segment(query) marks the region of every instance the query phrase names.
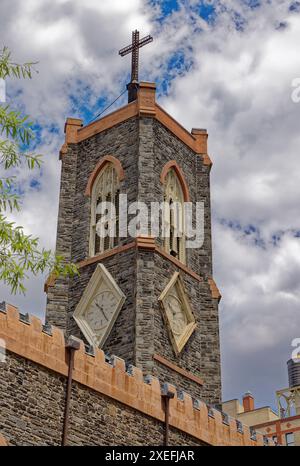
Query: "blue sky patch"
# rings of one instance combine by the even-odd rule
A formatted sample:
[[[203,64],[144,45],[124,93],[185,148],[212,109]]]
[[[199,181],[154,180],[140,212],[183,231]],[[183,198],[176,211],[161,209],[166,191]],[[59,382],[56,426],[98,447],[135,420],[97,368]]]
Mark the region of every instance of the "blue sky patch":
[[[261,2],[258,0],[244,0],[244,3],[248,6],[253,9],[257,8],[261,6]]]
[[[256,246],[265,249],[266,247],[266,240],[262,238],[261,233],[259,227],[252,224],[243,225],[237,220],[227,219],[223,218],[219,220],[222,225],[236,232],[240,233],[240,239],[246,238]]]
[[[177,11],[181,8],[177,0],[150,0],[150,5],[157,6],[159,6],[162,14],[162,17],[159,19],[164,19],[175,11]]]
[[[40,190],[41,185],[40,181],[36,180],[38,179],[33,178],[32,180],[31,178],[30,184],[29,182],[30,188],[31,188],[38,191],[39,190]]]
[[[199,16],[208,22],[213,22],[216,17],[216,14],[214,5],[210,2],[204,2],[200,2],[200,3],[198,12]]]
[[[289,7],[289,11],[291,12],[298,13],[300,12],[300,2],[298,1],[294,1],[294,3],[293,1]]]
[[[166,71],[161,79],[156,79],[159,83],[158,90],[158,96],[162,94],[167,95],[172,80],[177,77],[185,74],[191,69],[193,65],[193,61],[191,56],[187,57],[183,50],[179,50],[170,56],[166,67]]]

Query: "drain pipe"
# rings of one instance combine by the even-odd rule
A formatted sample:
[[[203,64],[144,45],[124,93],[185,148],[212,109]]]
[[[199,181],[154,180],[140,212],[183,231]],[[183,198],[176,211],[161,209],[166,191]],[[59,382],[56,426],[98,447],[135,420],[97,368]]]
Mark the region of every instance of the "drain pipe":
[[[62,441],[61,446],[66,446],[67,442],[68,431],[69,423],[69,417],[70,405],[72,386],[72,382],[74,363],[74,352],[80,348],[80,341],[71,335],[68,340],[66,345],[66,349],[68,356],[68,372],[67,385],[65,402],[65,406],[63,424]]]
[[[173,399],[174,397],[174,392],[167,390],[166,392],[162,394],[163,402],[164,402],[165,416],[165,429],[164,442],[164,446],[168,446],[169,444],[169,405],[170,399]]]

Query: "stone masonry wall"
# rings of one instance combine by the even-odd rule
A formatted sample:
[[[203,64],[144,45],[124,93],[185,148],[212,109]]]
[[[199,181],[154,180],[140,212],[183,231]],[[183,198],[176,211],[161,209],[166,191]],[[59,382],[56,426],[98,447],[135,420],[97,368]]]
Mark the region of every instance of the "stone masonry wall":
[[[129,363],[135,364],[134,358],[135,320],[136,305],[135,301],[136,287],[136,253],[135,249],[130,249],[102,260],[102,262],[114,278],[116,282],[125,295],[126,299],[113,328],[103,348],[104,351],[109,354],[115,354],[124,359]],[[75,309],[82,295],[83,291],[87,285],[94,271],[97,264],[92,264],[81,268],[79,276],[74,277],[71,281],[70,290],[70,295],[67,334],[76,336],[85,339],[72,316]]]
[[[112,155],[119,159],[127,175],[120,185],[121,192],[127,194],[129,203],[137,199],[137,175],[138,125],[136,117],[131,119],[78,144],[68,144],[67,150],[62,159],[62,167],[56,249],[57,254],[62,254],[66,259],[75,263],[85,259],[89,256],[90,217],[90,197],[85,195],[85,190],[89,177],[99,160],[105,155]],[[47,303],[46,320],[50,323],[66,330],[69,324],[74,327],[71,317],[73,310],[74,299],[71,293],[69,298],[69,280],[57,279],[54,286],[49,287]],[[124,238],[120,240],[120,244],[126,244],[131,238]]]
[[[249,428],[213,409],[208,410],[207,405],[198,399],[194,399],[186,393],[179,396],[175,387],[169,384],[165,388],[156,377],[144,377],[142,371],[134,366],[126,368],[124,360],[113,356],[108,363],[102,350],[96,349],[93,356],[86,352],[82,341],[79,348],[75,350],[68,444],[75,445],[163,445],[165,412],[162,394],[167,390],[174,393],[174,398],[170,402],[170,445],[263,445],[263,437],[258,431],[255,438],[251,436]],[[1,362],[0,379],[0,433],[10,445],[59,445],[61,441],[63,418],[64,414],[69,355],[63,332],[57,328],[43,326],[40,320],[31,315],[27,321],[13,306],[7,305],[0,312],[0,342],[5,341],[6,351],[6,360]]]
[[[62,159],[60,190],[58,220],[57,227],[56,254],[62,256],[67,263],[73,261],[72,252],[73,216],[73,208],[76,191],[76,173],[77,157],[78,149],[76,144],[68,144],[68,154]],[[60,328],[65,329],[67,324],[68,296],[69,282],[69,278],[59,278],[53,287],[49,288],[47,299],[46,320]]]
[[[63,420],[66,384],[66,378],[12,353],[8,353],[6,364],[1,363],[0,382],[0,430],[10,445],[61,445]],[[72,398],[69,429],[69,445],[163,445],[164,433],[163,423],[136,411],[122,404],[85,387],[75,382],[72,389]],[[198,446],[205,443],[193,438],[176,429],[171,429],[170,445],[191,445]]]
[[[218,305],[217,299],[213,298],[207,281],[200,281],[181,270],[180,274],[197,323],[197,327],[178,357],[174,352],[158,300],[158,298],[172,277],[179,269],[167,259],[159,255],[144,251],[139,251],[138,258],[137,289],[137,318],[139,326],[136,331],[137,336],[136,345],[136,357],[135,364],[145,371],[150,372],[159,377],[161,381],[171,383],[195,397],[200,397],[208,403],[220,403],[221,397],[220,353],[219,346]],[[153,360],[153,354],[159,354],[176,365],[199,377],[205,381],[203,387],[198,384]],[[154,281],[151,277],[155,277]]]
[[[146,202],[150,206],[151,202],[163,202],[164,189],[160,179],[160,175],[166,163],[175,159],[183,172],[189,188],[191,202],[203,201],[205,206],[204,243],[201,248],[187,250],[187,266],[203,278],[202,283],[183,271],[180,272],[184,282],[185,288],[197,322],[197,328],[179,356],[175,356],[161,312],[158,298],[178,268],[169,260],[151,252],[139,252],[137,266],[136,350],[135,364],[145,370],[159,375],[162,380],[170,382],[196,396],[201,396],[206,402],[219,403],[221,399],[221,385],[218,311],[218,301],[212,298],[207,279],[212,273],[211,226],[209,173],[208,166],[203,164],[202,158],[187,147],[159,122],[152,118],[141,118],[139,124],[140,145],[139,154],[139,200]],[[157,353],[190,373],[205,379],[203,387],[154,361],[152,356]],[[162,240],[156,239],[157,243],[162,247]]]
[[[125,172],[125,177],[120,186],[121,192],[128,194],[128,202],[143,201],[149,206],[152,201],[163,202],[163,186],[159,178],[165,163],[175,159],[183,173],[189,188],[191,202],[203,201],[205,206],[205,239],[201,249],[187,249],[187,266],[204,279],[203,283],[180,271],[197,321],[197,328],[180,356],[175,356],[159,307],[158,297],[177,269],[171,261],[153,253],[143,253],[133,250],[123,251],[102,261],[127,297],[112,331],[103,348],[108,353],[114,353],[151,374],[158,373],[164,380],[175,382],[178,387],[191,392],[195,396],[200,396],[208,402],[219,403],[221,390],[217,300],[212,298],[207,281],[212,272],[211,229],[209,167],[203,163],[202,157],[192,150],[154,118],[146,117],[134,117],[77,144],[77,154],[72,144],[64,156],[57,244],[60,249],[65,247],[74,262],[85,260],[89,255],[88,247],[90,228],[90,197],[84,194],[88,179],[98,161],[105,155],[111,154],[119,159]],[[84,338],[72,316],[86,286],[96,266],[96,263],[81,267],[79,276],[67,281],[57,280],[54,287],[49,288],[48,296],[47,321],[66,329],[66,333]],[[156,353],[195,375],[204,379],[204,387],[200,386],[154,361],[152,356]],[[129,237],[120,240],[120,246],[129,243],[133,239]],[[157,244],[162,247],[162,242],[158,238]],[[70,186],[66,188],[67,180]]]
[[[203,201],[204,205],[204,242],[202,248],[188,249],[186,262],[188,267],[201,276],[212,276],[212,258],[211,235],[211,219],[210,196],[209,167],[203,163],[202,157],[198,154],[196,154],[159,122],[154,119],[150,119],[151,123],[154,141],[152,159],[152,189],[150,190],[145,186],[142,199],[148,202],[155,200],[163,202],[163,191],[164,187],[160,181],[160,175],[165,164],[171,160],[176,160],[176,161],[183,173],[189,189],[190,199],[193,204]],[[144,118],[140,123],[140,132],[141,138],[148,130],[149,122],[147,126]],[[140,164],[144,165],[147,154],[141,146],[140,153]]]
[[[125,173],[125,178],[120,184],[120,192],[128,195],[128,203],[136,201],[137,197],[138,172],[137,167],[138,139],[138,121],[135,117],[98,134],[78,144],[78,157],[76,181],[76,194],[74,202],[74,216],[72,236],[72,260],[76,262],[86,259],[89,255],[90,214],[91,208],[90,197],[85,195],[85,189],[90,175],[101,158],[106,155],[112,155],[120,161]],[[131,238],[122,238],[119,244],[125,244],[129,242]]]

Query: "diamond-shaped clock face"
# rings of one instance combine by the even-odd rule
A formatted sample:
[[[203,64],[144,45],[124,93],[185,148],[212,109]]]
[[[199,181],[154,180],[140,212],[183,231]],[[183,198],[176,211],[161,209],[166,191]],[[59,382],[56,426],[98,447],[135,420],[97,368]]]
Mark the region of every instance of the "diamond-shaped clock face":
[[[188,300],[182,283],[178,273],[175,273],[167,286],[159,298],[163,311],[165,320],[169,331],[171,341],[176,354],[180,353],[194,331],[196,326],[195,319]]]
[[[125,296],[103,264],[98,264],[83,294],[81,299],[76,308],[73,316],[85,337],[92,346],[102,346],[107,338],[125,300]]]

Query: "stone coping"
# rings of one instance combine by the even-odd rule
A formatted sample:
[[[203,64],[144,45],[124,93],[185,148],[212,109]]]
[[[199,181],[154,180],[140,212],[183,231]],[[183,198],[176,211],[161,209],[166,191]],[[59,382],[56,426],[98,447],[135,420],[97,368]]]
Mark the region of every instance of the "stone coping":
[[[140,82],[139,85],[138,95],[136,100],[106,115],[99,119],[84,126],[81,119],[67,118],[65,125],[65,141],[60,151],[60,158],[62,158],[67,154],[68,148],[68,144],[75,144],[79,143],[127,120],[134,117],[150,117],[156,119],[188,147],[197,154],[203,157],[203,164],[208,166],[209,171],[213,163],[207,153],[207,131],[194,129],[190,132],[187,130],[162,108],[156,103],[155,96],[155,83]]]
[[[124,245],[117,246],[102,253],[87,258],[81,261],[76,264],[79,269],[87,266],[93,264],[103,261],[103,260],[116,254],[119,254],[130,249],[134,248],[151,251],[160,255],[172,263],[181,270],[200,282],[204,280],[204,278],[196,273],[190,268],[174,257],[165,251],[155,243],[155,238],[148,236],[139,236],[132,241]],[[209,285],[212,297],[220,301],[221,295],[212,276],[207,279]],[[56,281],[56,277],[54,274],[50,274],[44,285],[44,291],[47,293],[50,287],[54,286]]]
[[[158,420],[164,423],[164,412],[162,398],[162,393],[166,390],[174,392],[175,396],[170,402],[170,425],[210,445],[229,446],[255,446],[264,444],[263,434],[257,432],[255,436],[251,435],[250,428],[232,419],[215,409],[209,408],[202,400],[193,400],[189,394],[177,391],[173,385],[167,384],[161,385],[158,379],[152,376],[144,377],[141,370],[132,366],[127,369],[124,360],[114,356],[108,362],[103,351],[97,348],[87,352],[84,344],[81,340],[79,350],[75,351],[73,379],[78,383]],[[59,329],[52,326],[43,326],[42,321],[34,316],[24,316],[13,306],[7,304],[0,309],[0,338],[5,341],[7,351],[17,354],[61,375],[67,376],[68,371],[66,347],[64,333]]]

